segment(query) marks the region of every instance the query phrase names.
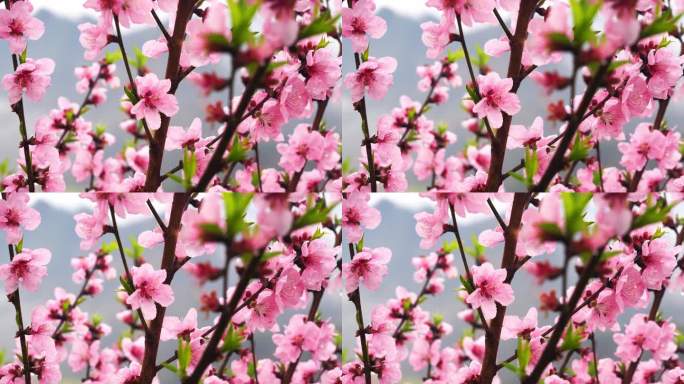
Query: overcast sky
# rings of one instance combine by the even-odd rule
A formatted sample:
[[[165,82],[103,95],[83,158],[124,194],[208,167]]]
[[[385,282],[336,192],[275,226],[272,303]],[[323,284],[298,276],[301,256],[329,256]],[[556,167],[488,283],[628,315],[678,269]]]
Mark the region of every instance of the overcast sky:
[[[67,0],[63,1],[47,0],[32,0],[31,2],[39,9],[48,9],[60,15],[67,17],[76,19],[86,15],[96,15],[90,10],[83,8],[83,4],[86,0]],[[376,4],[381,8],[390,8],[403,15],[418,18],[430,14],[436,14],[436,12],[427,8],[422,0],[376,0]]]

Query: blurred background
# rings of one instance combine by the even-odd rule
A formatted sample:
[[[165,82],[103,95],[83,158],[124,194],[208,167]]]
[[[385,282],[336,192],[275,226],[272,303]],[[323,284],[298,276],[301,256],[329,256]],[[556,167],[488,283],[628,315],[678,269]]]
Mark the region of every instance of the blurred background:
[[[28,326],[32,309],[54,297],[54,289],[60,287],[72,294],[77,295],[82,285],[74,283],[71,278],[73,271],[70,262],[72,258],[88,255],[87,251],[81,251],[79,246],[80,240],[74,231],[75,224],[74,215],[81,212],[92,213],[93,203],[74,194],[31,194],[31,206],[41,214],[42,224],[34,231],[24,231],[24,247],[29,249],[46,248],[52,252],[52,258],[48,266],[48,275],[43,279],[38,291],[34,293],[20,290],[24,323]],[[124,307],[116,301],[116,292],[120,284],[117,279],[103,281],[103,292],[93,298],[89,297],[79,308],[90,315],[97,314],[102,315],[102,321],[112,327],[112,332],[101,341],[102,347],[112,347],[117,341],[122,331],[129,329],[115,317]],[[171,285],[174,290],[175,300],[167,310],[166,315],[183,318],[191,307],[199,308],[200,288],[195,280],[182,271],[175,275]],[[9,361],[14,352],[14,337],[16,333],[15,314],[14,308],[5,297],[4,287],[0,287],[2,298],[0,302],[0,351],[4,351],[5,363]],[[116,218],[124,248],[131,248],[131,240],[136,238],[143,231],[155,229],[156,225],[154,218],[141,215],[129,215],[124,219]],[[324,294],[320,309],[321,318],[330,320],[335,326],[336,332],[341,332],[341,296],[332,288]],[[255,336],[257,358],[272,358],[275,347],[271,339],[272,332],[257,332]],[[161,264],[162,245],[144,251],[144,258],[156,268]],[[198,262],[210,261],[216,266],[223,265],[224,251],[223,246],[218,246],[215,254],[200,256]],[[161,361],[171,356],[177,347],[177,342],[161,342],[157,360]],[[65,361],[62,367],[63,383],[79,383],[85,372],[73,374]],[[308,307],[300,310],[288,310],[277,319],[280,326],[285,325],[294,313],[306,313]],[[198,327],[210,326],[213,320],[198,310]],[[164,369],[159,375],[161,382],[177,382],[177,378]],[[119,254],[114,252],[112,265],[120,274],[123,270]],[[0,252],[0,265],[9,262],[7,248],[3,247],[4,251]],[[105,235],[94,247],[113,241],[114,235]],[[221,289],[219,281],[204,286],[202,290]],[[0,230],[0,244],[6,244],[4,232]],[[238,277],[231,271],[230,282],[235,283]],[[248,212],[248,217],[254,217],[253,209]],[[158,208],[160,216],[165,217],[163,210]]]
[[[434,212],[434,202],[416,194],[378,193],[371,196],[371,205],[381,212],[382,220],[377,229],[365,231],[364,247],[389,247],[393,253],[389,266],[389,271],[378,290],[370,291],[362,287],[361,296],[365,323],[369,324],[373,306],[384,304],[390,299],[396,298],[395,289],[400,286],[417,294],[423,285],[413,280],[414,269],[410,258],[428,254],[442,245],[456,239],[451,233],[443,235],[432,249],[424,250],[419,247],[420,238],[416,235],[414,214],[421,212]],[[437,296],[429,296],[421,307],[432,314],[442,314],[445,322],[453,326],[453,332],[442,341],[442,347],[453,346],[463,335],[463,331],[472,328],[457,317],[458,312],[467,308],[458,298],[457,292],[462,283],[457,279],[446,279],[444,292]],[[512,284],[516,300],[507,310],[506,314],[524,317],[530,307],[539,307],[539,293],[553,289],[561,291],[560,279],[547,282],[541,286],[536,284],[533,277],[522,269],[515,277]],[[473,246],[473,239],[486,229],[494,229],[498,224],[492,215],[470,214],[463,218],[457,217],[460,232],[465,248]],[[342,305],[343,317],[343,341],[350,357],[355,347],[355,333],[357,328],[354,316],[354,305],[346,300]],[[677,314],[684,304],[684,296],[679,293],[669,292],[665,296],[661,308],[664,318],[670,318],[680,330],[684,325],[684,319]],[[596,332],[598,358],[613,356],[616,348],[610,332]],[[409,383],[420,382],[426,371],[415,373],[406,360],[402,365],[403,381]],[[496,267],[500,266],[503,248],[502,244],[484,249],[487,259]],[[516,340],[501,341],[497,362],[507,358],[516,350]],[[554,254],[538,256],[533,260],[547,260],[557,266],[562,266],[562,247],[558,246]],[[539,326],[552,324],[556,315],[539,312]],[[498,372],[503,383],[518,382],[517,378],[505,369]],[[620,316],[618,326],[626,324],[635,312],[632,308]],[[459,254],[454,251],[455,266],[460,275],[465,273]],[[343,259],[346,263],[349,259],[348,248],[343,240]],[[577,274],[570,272],[568,286],[574,285]],[[503,218],[505,211],[501,205],[497,208]],[[474,260],[469,257],[469,264],[473,266]],[[681,212],[683,208],[681,204],[677,209]],[[588,212],[591,218],[591,205]],[[480,331],[478,337],[484,334]]]
[[[85,95],[76,93],[74,68],[92,64],[83,58],[83,49],[79,42],[78,25],[85,22],[95,23],[98,13],[82,7],[85,0],[31,0],[35,8],[34,16],[40,19],[45,25],[45,32],[41,39],[28,42],[28,57],[35,58],[47,57],[53,59],[56,65],[51,84],[42,100],[38,103],[30,101],[25,103],[28,131],[31,136],[37,119],[57,107],[57,99],[62,96],[80,105]],[[115,136],[117,142],[105,150],[105,157],[114,156],[131,137],[118,126],[127,116],[119,109],[119,100],[125,96],[122,87],[107,91],[107,101],[102,105],[92,109],[83,117],[88,121],[105,126],[107,132]],[[226,103],[227,93],[221,92],[205,97],[195,85],[186,79],[180,85],[176,94],[180,108],[179,112],[172,118],[171,125],[187,128],[193,119],[198,117],[204,120],[206,105],[220,100]],[[19,152],[20,137],[17,118],[10,108],[6,91],[0,87],[0,141],[0,161],[8,159],[12,170],[16,169],[16,162]],[[136,25],[129,29],[122,29],[124,43],[130,60],[133,56],[135,48],[141,48],[146,41],[156,39],[162,35],[156,25]],[[259,145],[260,159],[263,168],[276,167],[280,157],[274,141]],[[331,100],[323,118],[327,126],[341,134],[340,106],[339,100]],[[12,72],[12,64],[7,44],[4,40],[0,40],[0,64],[0,77]],[[147,67],[163,79],[166,63],[166,53],[157,58],[147,60]],[[230,67],[229,60],[223,60],[216,65],[203,67],[195,72],[200,73],[214,71],[221,76],[228,76]],[[164,156],[163,174],[177,165],[182,156],[180,151],[166,152]],[[64,175],[68,191],[83,191],[87,186],[87,182],[76,183],[70,171]],[[285,141],[298,123],[311,123],[315,109],[315,105],[311,117],[292,120],[282,130]],[[118,61],[116,71],[122,85],[129,83],[123,63]],[[182,187],[168,178],[163,186],[165,191],[182,191]],[[215,135],[219,126],[203,123],[203,136]],[[109,44],[104,51],[118,51],[117,44]],[[160,16],[168,28],[168,18],[163,12]],[[243,88],[238,80],[238,96]],[[331,44],[332,50],[336,49],[334,39]]]
[[[421,104],[426,95],[417,89],[419,78],[416,73],[416,66],[434,63],[425,56],[426,48],[422,42],[420,24],[428,20],[439,21],[439,15],[434,8],[427,7],[425,0],[378,0],[379,16],[386,20],[388,27],[386,34],[379,40],[370,39],[370,56],[378,57],[391,56],[397,59],[398,67],[394,75],[394,84],[383,100],[366,99],[371,135],[375,132],[377,120],[381,115],[390,114],[393,109],[399,107],[399,98],[404,95]],[[453,155],[461,151],[474,136],[460,125],[468,116],[461,107],[461,99],[466,94],[465,85],[470,79],[464,59],[458,62],[458,72],[463,81],[463,86],[450,89],[448,103],[433,107],[425,116],[436,123],[446,123],[451,131],[458,136],[456,144],[447,149],[446,156]],[[545,119],[544,135],[557,134],[559,127],[546,120],[548,114],[547,105],[560,99],[567,100],[569,92],[566,88],[548,97],[532,79],[528,78],[521,84],[518,94],[522,109],[513,119],[513,124],[530,125],[538,115]],[[353,109],[349,92],[345,89],[343,96],[343,155],[356,170],[359,165],[358,158],[363,137],[358,113]],[[471,56],[476,56],[476,47],[482,48],[488,40],[498,38],[504,34],[498,24],[479,25],[465,28],[465,36]],[[604,167],[619,165],[621,155],[614,140],[605,143],[601,141],[601,154]],[[669,125],[679,130],[684,119],[683,100],[679,99],[671,103],[665,115]],[[524,154],[522,150],[509,150],[503,167],[504,173],[518,165]],[[508,54],[504,53],[500,58],[492,58],[487,65],[504,77],[508,67]],[[353,51],[344,49],[343,75],[354,71]],[[428,181],[418,182],[411,171],[407,173],[410,191],[422,191],[427,187]],[[556,70],[562,75],[570,75],[571,63],[566,60],[556,65],[544,66],[544,70]],[[524,191],[526,187],[512,178],[507,178],[505,186],[507,191]],[[632,132],[638,122],[647,121],[652,123],[652,118],[644,119],[634,119],[625,128],[625,133]],[[453,42],[448,48],[455,52],[461,45]],[[579,79],[577,94],[583,91],[584,83]],[[504,17],[510,27],[510,18]]]

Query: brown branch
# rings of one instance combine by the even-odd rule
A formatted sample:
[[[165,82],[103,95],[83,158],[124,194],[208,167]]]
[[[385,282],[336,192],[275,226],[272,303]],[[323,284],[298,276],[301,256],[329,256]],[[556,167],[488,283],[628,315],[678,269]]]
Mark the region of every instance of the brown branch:
[[[575,312],[575,308],[584,293],[586,287],[600,260],[603,249],[599,249],[599,251],[592,255],[577,283],[569,300],[563,309],[550,337],[546,342],[546,346],[543,351],[530,375],[523,380],[522,384],[536,384],[539,380],[546,367],[556,358],[557,352],[557,345],[564,332],[567,325]]]
[[[522,59],[525,42],[527,36],[529,23],[534,14],[536,7],[537,1],[527,0],[521,0],[514,35],[509,39],[510,53],[507,77],[513,79],[514,83],[512,92],[516,92],[522,80]],[[512,117],[504,112],[502,126],[497,130],[495,140],[492,140],[491,151],[491,159],[486,186],[486,190],[495,193],[503,182],[502,174],[505,157],[507,141],[512,120]]]
[[[530,199],[529,195],[525,193],[515,193],[513,203],[511,209],[509,222],[504,233],[505,240],[501,267],[507,270],[511,276],[507,276],[508,281],[512,280],[514,271],[511,269],[514,265],[516,260],[516,251],[518,236],[518,231],[521,225],[522,215],[528,204]],[[496,316],[489,322],[489,331],[485,335],[485,351],[482,363],[482,367],[480,378],[480,383],[491,383],[497,371],[497,365],[496,360],[504,318],[507,308],[497,303],[497,311]]]
[[[169,51],[166,65],[165,78],[170,80],[174,87],[170,91],[171,94],[175,93],[178,83],[178,79],[180,75],[180,58],[187,25],[192,15],[195,1],[191,0],[179,0],[173,31],[171,38],[167,40],[168,50]],[[155,133],[153,140],[150,140],[149,153],[150,158],[144,187],[144,191],[149,192],[155,192],[160,186],[162,181],[161,170],[164,153],[164,149],[170,121],[170,117],[162,114],[160,127]]]
[[[224,131],[220,138],[218,145],[208,163],[204,173],[192,191],[199,192],[204,191],[216,174],[220,172],[223,166],[223,156],[232,140],[234,134],[244,114],[248,107],[252,97],[260,86],[263,79],[266,75],[271,61],[268,59],[265,63],[260,66],[246,88],[234,113],[230,113],[229,120]]]
[[[28,345],[26,339],[26,330],[24,327],[19,289],[17,286],[17,289],[12,293],[8,295],[9,301],[13,304],[16,314],[15,319],[18,330],[17,333],[20,340],[21,354],[22,363],[23,367],[24,381],[29,384],[31,383],[30,366],[30,361],[28,349]],[[10,263],[14,258],[14,249],[12,244],[8,244]]]
[[[113,233],[116,240],[117,246],[124,269],[125,274],[124,278],[128,283],[129,286],[134,288],[134,286],[126,257],[124,252],[124,248],[121,240],[117,222],[116,221],[116,216],[113,205],[110,202],[109,209],[112,222],[111,233]],[[141,323],[145,333],[147,335],[149,329],[140,308],[138,308],[137,313],[140,319]]]
[[[564,164],[565,153],[571,144],[582,120],[581,118],[587,110],[593,97],[597,91],[610,65],[611,60],[601,65],[598,70],[589,86],[586,90],[576,112],[571,116],[566,129],[563,133],[563,137],[550,162],[546,170],[542,176],[538,184],[532,188],[532,192],[541,192],[546,191],[553,178],[556,174],[560,172]]]
[[[357,335],[359,335],[362,352],[362,358],[364,369],[365,384],[371,384],[371,366],[366,335],[366,331],[364,323],[360,292],[360,287],[348,295],[349,300],[354,304],[355,310],[355,317],[357,325]],[[353,260],[355,252],[354,251],[354,245],[349,242],[349,250],[351,259]]]
[[[229,303],[227,303],[216,324],[215,329],[193,371],[182,383],[185,384],[198,384],[204,373],[204,372],[220,353],[217,348],[235,312],[235,310],[245,291],[252,277],[260,264],[263,253],[263,249],[260,252],[252,257],[237,285],[232,295]],[[225,252],[231,252],[228,248]]]
[[[164,247],[161,266],[162,270],[166,271],[166,279],[165,284],[170,284],[174,276],[173,269],[176,256],[176,248],[178,236],[181,226],[181,220],[189,198],[189,194],[178,193],[173,195],[173,199],[171,209],[168,228],[164,231]],[[142,384],[150,384],[156,376],[156,360],[159,347],[159,341],[166,308],[156,303],[157,316],[149,323],[149,330],[145,336],[145,348],[139,382]]]
[[[664,100],[659,100],[659,104],[655,119],[651,129],[655,130],[659,130],[663,122],[666,111],[669,104],[670,99],[668,98]],[[637,171],[633,177],[630,183],[628,191],[633,193],[637,189],[640,181],[645,171],[646,165],[648,163],[645,163],[643,168]]]

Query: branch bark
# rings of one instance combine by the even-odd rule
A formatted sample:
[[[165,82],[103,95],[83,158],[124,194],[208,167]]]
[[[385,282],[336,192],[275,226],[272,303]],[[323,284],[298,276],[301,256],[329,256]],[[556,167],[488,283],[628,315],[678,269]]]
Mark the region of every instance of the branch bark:
[[[577,283],[569,300],[563,309],[551,336],[546,342],[546,346],[532,372],[522,382],[522,384],[536,384],[546,368],[556,357],[557,351],[557,345],[565,330],[566,326],[571,319],[589,281],[591,276],[595,271],[595,269],[601,259],[602,249],[592,255]]]
[[[505,242],[501,267],[507,269],[509,274],[514,273],[511,268],[515,265],[518,233],[521,223],[522,215],[529,202],[529,195],[526,193],[515,194],[511,210],[509,222],[504,233]],[[485,336],[485,353],[483,359],[480,377],[480,384],[491,383],[497,371],[497,364],[496,360],[506,308],[497,303],[497,312],[495,317],[489,323],[489,331]],[[508,276],[509,282],[513,276]]]
[[[165,283],[168,284],[172,281],[174,273],[174,265],[176,257],[176,248],[178,236],[181,226],[181,219],[189,198],[189,194],[182,193],[174,194],[171,208],[171,212],[168,226],[164,232],[164,246],[161,267],[167,274]],[[165,308],[156,303],[157,311],[157,316],[150,322],[148,331],[145,336],[145,348],[140,377],[140,384],[150,384],[156,376],[156,361],[159,345],[159,341],[165,312]]]
[[[171,80],[172,86],[170,93],[174,94],[180,81],[180,58],[187,25],[192,15],[195,3],[193,0],[179,0],[178,5],[173,32],[171,39],[167,41],[169,51],[166,65],[165,78]],[[144,187],[144,191],[149,192],[155,192],[160,186],[162,181],[161,170],[163,159],[165,143],[171,118],[162,114],[161,124],[150,143],[149,153],[150,159]]]
[[[513,37],[509,42],[511,51],[509,61],[507,77],[514,79],[513,92],[517,92],[521,79],[522,66],[521,62],[526,38],[527,38],[528,26],[536,8],[537,0],[521,0],[515,30]],[[486,190],[495,193],[503,182],[503,166],[505,158],[506,146],[512,119],[510,115],[504,113],[502,126],[497,130],[495,140],[492,140],[491,153],[491,159],[486,186]]]

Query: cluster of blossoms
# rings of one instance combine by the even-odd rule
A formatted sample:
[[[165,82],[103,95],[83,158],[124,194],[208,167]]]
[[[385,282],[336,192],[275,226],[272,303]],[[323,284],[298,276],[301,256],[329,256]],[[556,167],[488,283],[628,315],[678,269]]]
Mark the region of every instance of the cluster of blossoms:
[[[341,189],[341,156],[340,133],[326,125],[325,116],[341,77],[341,44],[336,39],[338,26],[336,14],[340,8],[318,0],[279,2],[226,1],[88,0],[82,6],[98,14],[97,23],[83,23],[78,26],[86,64],[75,69],[76,91],[84,97],[79,105],[62,96],[57,101],[58,107],[33,122],[27,119],[24,110],[31,107],[25,100],[40,101],[50,85],[55,63],[49,58],[34,59],[28,56],[27,41],[39,39],[44,32],[43,23],[34,17],[30,0],[8,0],[0,13],[0,39],[8,40],[15,71],[3,76],[2,85],[19,120],[21,139],[16,172],[1,177],[4,191],[62,191],[66,189],[65,175],[70,172],[79,187],[87,190],[129,192],[156,192],[164,182],[165,189],[204,191],[215,185],[242,192],[318,192]],[[181,118],[182,107],[175,93],[186,78],[207,97],[225,92],[228,105],[206,99],[206,115],[202,120],[196,111],[189,127],[174,125],[171,118]],[[120,128],[123,132],[114,135],[111,128],[88,120],[87,112],[104,104],[110,91],[117,92],[116,99],[122,111]],[[121,30],[140,26],[158,29],[160,37],[146,42],[136,53],[135,61],[126,54],[134,49],[126,46]],[[164,77],[151,71],[146,62],[167,58]],[[260,160],[258,144],[262,144],[261,155],[272,146],[277,148],[277,156],[266,156],[264,165]],[[227,60],[231,64],[228,77],[221,68]],[[168,170],[161,169],[173,159],[179,164]]]
[[[407,178],[409,171],[429,190],[448,192],[502,191],[505,180],[508,191],[642,192],[683,189],[681,137],[675,122],[668,126],[665,118],[667,110],[681,96],[684,61],[680,15],[684,7],[680,1],[628,1],[558,0],[541,2],[497,0],[469,1],[426,0],[419,3],[440,12],[439,22],[427,21],[420,25],[430,64],[417,66],[418,89],[426,94],[422,103],[402,94],[399,106],[389,113],[381,112],[375,121],[365,96],[375,100],[385,98],[392,85],[396,58],[374,58],[370,53],[368,38],[378,39],[394,27],[375,14],[373,0],[357,0],[342,12],[342,35],[350,40],[356,56],[356,71],[346,74],[344,83],[360,116],[363,138],[357,169],[345,173],[343,191],[412,191]],[[429,109],[448,103],[450,90],[465,85],[460,103],[467,116],[458,129],[429,119]],[[548,101],[548,115],[520,121],[525,103],[517,93],[528,77],[539,85]],[[467,39],[465,27],[500,28],[501,37],[484,42],[475,55],[474,41]],[[490,67],[487,60],[508,57],[507,73],[499,73]],[[601,162],[601,150],[604,158],[620,158],[607,165]],[[538,97],[528,97],[528,104],[538,104]],[[559,72],[559,66],[569,68],[566,73]],[[345,133],[357,128],[344,126]]]
[[[384,304],[374,306],[366,323],[361,315],[355,339],[358,358],[343,365],[343,382],[363,382],[365,374],[376,376],[380,383],[397,383],[419,377],[426,383],[453,383],[458,384],[504,382],[571,384],[610,383],[680,383],[684,378],[682,341],[675,322],[677,315],[660,306],[670,293],[677,298],[684,290],[683,232],[680,195],[559,193],[537,194],[438,193],[428,192],[422,195],[434,201],[435,211],[415,213],[417,235],[422,239],[420,247],[430,251],[441,237],[453,236],[436,249],[413,259],[414,277],[418,290],[412,291],[401,284]],[[365,198],[353,194],[347,197],[355,208],[343,210],[343,229],[348,235],[351,259],[347,274],[362,280],[365,271],[373,271],[375,277],[365,283],[363,293],[350,294],[351,302],[360,302],[360,297],[383,286],[382,278],[403,266],[402,262],[392,263],[383,254],[391,254],[388,248],[367,249],[364,229],[378,228],[381,213]],[[488,215],[498,228],[485,230],[473,236],[471,247],[465,246],[461,237],[463,221],[473,215]],[[464,308],[439,306],[439,314],[425,308],[429,299],[449,292],[447,285],[459,285],[458,296]],[[522,295],[529,297],[529,283],[522,283],[520,292],[512,287],[520,274],[527,274],[538,282],[539,305],[516,305]],[[352,268],[363,253],[374,255],[372,269]],[[517,341],[517,348],[509,358],[503,353],[509,340]],[[502,245],[502,257],[492,257],[492,250]],[[360,219],[359,212],[371,212],[372,220]],[[613,352],[597,354],[598,342],[603,350]]]
[[[330,197],[305,194],[267,194],[259,195],[213,192],[202,195],[178,194],[117,194],[85,193],[80,197],[94,206],[92,213],[79,213],[74,216],[81,249],[87,254],[71,260],[73,282],[81,287],[75,294],[62,287],[54,287],[54,297],[32,308],[23,308],[30,316],[30,323],[24,323],[19,293],[36,292],[50,270],[51,251],[23,248],[23,232],[37,229],[41,215],[29,206],[29,194],[12,193],[0,202],[0,228],[5,234],[11,250],[10,263],[0,263],[0,276],[17,315],[16,348],[10,361],[0,365],[0,383],[60,383],[64,379],[79,377],[86,383],[156,383],[174,376],[183,383],[306,383],[316,381],[333,384],[340,376],[340,343],[335,319],[324,314],[323,297],[333,297],[340,286],[338,266],[341,231],[335,213],[336,201]],[[88,300],[103,301],[107,295],[103,281],[117,278],[121,284],[113,295],[122,309],[111,319],[83,311],[81,305]],[[118,221],[132,215],[145,215],[156,226],[132,239],[130,248],[123,245]],[[176,310],[178,287],[173,285],[176,274],[185,274],[196,282],[197,306]],[[253,344],[270,339],[276,352],[270,357]],[[165,343],[174,351],[172,357],[161,356]],[[121,334],[111,343],[109,335],[120,330]],[[237,282],[228,285],[229,276],[237,276]],[[180,317],[167,314],[171,311],[184,314]],[[152,249],[162,247],[161,256]],[[103,238],[113,234],[111,243]]]

